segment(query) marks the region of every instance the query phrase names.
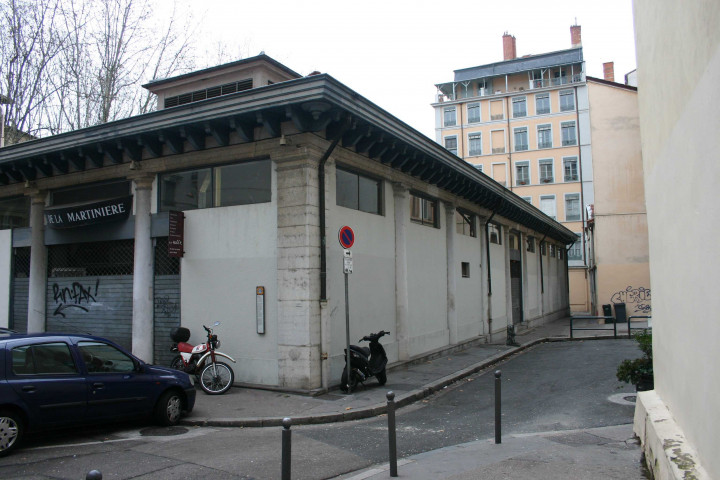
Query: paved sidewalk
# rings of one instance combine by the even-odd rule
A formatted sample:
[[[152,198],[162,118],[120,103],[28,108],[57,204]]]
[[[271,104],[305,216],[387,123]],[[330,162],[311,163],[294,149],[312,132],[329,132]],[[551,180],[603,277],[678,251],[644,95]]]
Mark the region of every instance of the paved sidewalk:
[[[566,318],[518,333],[515,341],[521,345],[514,348],[506,345],[505,335],[494,335],[493,342],[472,346],[458,352],[440,354],[436,356],[418,360],[408,365],[395,366],[388,371],[388,383],[381,388],[373,378],[350,395],[337,390],[317,396],[278,391],[246,388],[233,388],[224,395],[210,396],[198,391],[195,410],[180,422],[186,425],[204,425],[249,427],[280,426],[284,417],[291,417],[293,425],[337,422],[372,417],[386,412],[388,390],[394,392],[396,408],[400,408],[423,398],[462,378],[487,368],[531,346],[544,341],[570,340],[570,319]],[[579,330],[574,332],[574,338],[613,337],[613,325],[600,325],[596,319],[576,322],[575,328],[603,328],[608,330]],[[618,334],[627,336],[627,324],[618,324]]]

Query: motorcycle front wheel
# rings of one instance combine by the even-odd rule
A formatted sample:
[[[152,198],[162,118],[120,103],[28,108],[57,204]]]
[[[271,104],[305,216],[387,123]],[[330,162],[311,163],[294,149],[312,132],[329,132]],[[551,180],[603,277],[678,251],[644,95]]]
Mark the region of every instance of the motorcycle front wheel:
[[[234,373],[230,366],[221,362],[217,362],[215,363],[208,363],[202,370],[200,374],[200,387],[208,394],[213,395],[222,394],[229,390],[234,381]]]
[[[180,355],[176,355],[172,360],[170,366],[172,368],[177,370],[184,371],[184,366],[182,358]]]
[[[358,379],[357,375],[353,370],[348,384],[347,368],[344,368],[341,378],[341,390],[344,392],[350,392],[354,391],[358,384]]]

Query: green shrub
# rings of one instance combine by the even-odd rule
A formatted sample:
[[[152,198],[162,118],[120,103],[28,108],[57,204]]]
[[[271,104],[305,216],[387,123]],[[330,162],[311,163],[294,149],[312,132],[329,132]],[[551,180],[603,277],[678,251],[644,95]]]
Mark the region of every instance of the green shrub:
[[[631,360],[627,359],[622,361],[617,369],[616,375],[618,380],[635,385],[637,385],[648,381],[652,384],[653,374],[652,343],[652,333],[648,329],[634,335],[639,347],[643,354],[641,358]]]

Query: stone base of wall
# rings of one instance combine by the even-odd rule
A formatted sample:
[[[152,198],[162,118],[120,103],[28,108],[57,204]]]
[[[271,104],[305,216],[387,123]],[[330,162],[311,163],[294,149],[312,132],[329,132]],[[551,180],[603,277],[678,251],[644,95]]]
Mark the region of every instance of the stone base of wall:
[[[682,431],[659,396],[654,391],[638,392],[634,421],[634,432],[640,439],[647,466],[656,480],[685,479],[702,480],[710,478],[700,465],[697,453],[693,447],[689,444]]]

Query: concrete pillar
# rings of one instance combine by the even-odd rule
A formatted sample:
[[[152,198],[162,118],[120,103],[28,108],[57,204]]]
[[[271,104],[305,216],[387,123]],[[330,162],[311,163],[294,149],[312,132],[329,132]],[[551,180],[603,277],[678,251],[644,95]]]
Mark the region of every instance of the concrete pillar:
[[[455,220],[455,216],[456,206],[450,203],[445,203],[446,223],[446,248],[447,270],[447,326],[449,334],[449,344],[453,345],[458,342],[457,321],[457,316],[455,303],[456,293],[456,279],[455,242],[456,231]]]
[[[398,343],[398,360],[402,361],[409,359],[409,323],[408,315],[409,311],[407,266],[407,245],[406,238],[407,224],[410,220],[409,204],[410,200],[408,187],[401,184],[393,183],[395,232],[395,286],[396,308],[396,336]]]
[[[47,263],[47,249],[44,242],[44,221],[45,191],[36,191],[31,194],[30,226],[31,230],[31,243],[29,289],[28,310],[28,322],[27,327],[28,333],[44,332],[46,327],[46,313]]]
[[[151,232],[151,195],[154,176],[141,176],[133,178],[135,190],[134,202],[135,210],[134,266],[133,281],[132,353],[147,362],[153,362],[153,331],[154,310],[153,291],[153,267],[154,259]]]
[[[309,390],[327,386],[334,381],[329,376],[329,369],[325,368],[326,377],[322,377],[323,332],[329,336],[330,311],[321,312],[320,297],[320,257],[318,161],[320,154],[303,148],[279,152],[273,158],[277,166],[277,289],[278,308],[277,321],[278,386]],[[326,165],[326,179],[331,175],[332,169]]]

